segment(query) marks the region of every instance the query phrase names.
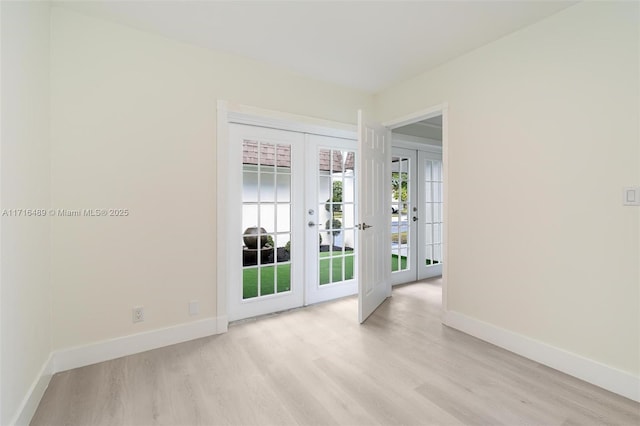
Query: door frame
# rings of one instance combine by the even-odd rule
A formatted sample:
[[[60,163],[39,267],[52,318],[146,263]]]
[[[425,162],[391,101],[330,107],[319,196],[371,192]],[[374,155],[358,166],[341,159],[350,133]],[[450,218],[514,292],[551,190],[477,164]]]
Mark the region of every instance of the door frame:
[[[442,153],[443,175],[443,249],[442,290],[442,303],[441,314],[443,320],[444,314],[448,309],[447,300],[449,268],[449,241],[448,234],[449,212],[448,204],[449,196],[449,150],[448,111],[449,107],[447,102],[445,102],[384,122],[383,125],[391,130],[437,116],[442,114]]]
[[[229,123],[235,123],[312,134],[349,139],[357,139],[357,125],[342,123],[265,109],[234,103],[224,100],[217,100],[216,127],[216,158],[215,193],[214,197],[215,201],[214,211],[216,216],[216,226],[210,234],[212,246],[216,247],[216,333],[225,333],[228,329],[228,288],[232,283],[229,265],[229,253],[227,249],[228,242],[232,236],[227,224],[228,218],[235,213],[232,206],[225,201],[229,199],[229,192],[226,182],[230,165],[229,157],[231,153],[228,148],[229,140]]]

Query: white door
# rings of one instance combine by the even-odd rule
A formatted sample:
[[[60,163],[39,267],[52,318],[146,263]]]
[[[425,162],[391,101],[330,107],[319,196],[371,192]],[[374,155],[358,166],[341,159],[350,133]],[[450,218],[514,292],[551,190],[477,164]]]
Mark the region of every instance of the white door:
[[[306,189],[305,193],[306,249],[306,285],[305,304],[315,303],[355,294],[358,290],[354,267],[357,263],[356,218],[356,186],[355,163],[357,144],[355,140],[313,135],[307,135],[306,146]]]
[[[295,132],[238,124],[229,124],[229,160],[235,166],[231,167],[227,182],[229,189],[228,207],[234,209],[228,220],[229,238],[227,245],[229,252],[230,283],[228,289],[228,320],[236,320],[297,307],[303,304],[304,230],[304,134]]]
[[[391,161],[391,201],[390,205],[391,215],[391,238],[390,242],[391,252],[391,273],[392,285],[410,282],[417,280],[417,252],[419,241],[417,237],[417,225],[420,217],[418,195],[420,184],[417,179],[417,150],[393,147]]]
[[[389,177],[390,147],[391,132],[384,127],[367,123],[361,110],[358,114],[358,143],[357,174],[359,178],[358,193],[358,248],[359,252],[358,273],[358,317],[361,324],[391,293],[389,233],[390,211],[389,206],[390,194],[388,181]]]
[[[442,275],[443,247],[443,167],[441,154],[418,151],[418,179],[421,185],[419,201],[418,240],[418,274],[417,279],[423,279]]]

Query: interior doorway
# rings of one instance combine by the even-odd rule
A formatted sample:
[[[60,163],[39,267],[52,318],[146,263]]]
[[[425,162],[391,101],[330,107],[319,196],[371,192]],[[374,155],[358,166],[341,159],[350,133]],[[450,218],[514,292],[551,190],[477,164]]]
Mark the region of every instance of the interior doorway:
[[[391,259],[392,281],[394,285],[442,275],[444,254],[443,245],[443,205],[444,180],[442,150],[442,114],[437,114],[393,129],[391,168],[390,178],[392,195],[391,202]]]

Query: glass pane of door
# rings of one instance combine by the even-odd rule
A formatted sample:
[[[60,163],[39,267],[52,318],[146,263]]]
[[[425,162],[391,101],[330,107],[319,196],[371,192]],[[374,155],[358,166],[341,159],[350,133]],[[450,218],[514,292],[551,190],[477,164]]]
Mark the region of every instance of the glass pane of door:
[[[306,145],[311,155],[307,155],[306,169],[308,174],[305,195],[306,204],[307,240],[305,269],[306,273],[305,304],[316,303],[350,295],[357,293],[357,278],[356,201],[356,179],[355,168],[357,144],[355,140],[316,135],[308,135]]]
[[[392,273],[405,271],[411,268],[412,243],[411,238],[411,222],[415,212],[415,206],[412,199],[411,158],[409,156],[393,155],[391,162],[391,192],[392,196],[391,205],[391,267]]]
[[[442,196],[443,188],[442,161],[430,159],[424,159],[425,190],[424,194],[425,198],[425,220],[423,224],[425,232],[424,246],[425,250],[424,262],[426,267],[431,267],[442,263],[442,216],[443,200]]]
[[[318,153],[317,205],[318,219],[318,284],[322,286],[340,283],[354,279],[355,234],[355,151],[333,148],[319,148]]]
[[[244,140],[242,146],[242,157],[243,161],[242,180],[242,294],[242,300],[258,298],[291,291],[291,263],[290,259],[292,223],[291,224],[292,198],[291,175],[291,146],[254,140]]]

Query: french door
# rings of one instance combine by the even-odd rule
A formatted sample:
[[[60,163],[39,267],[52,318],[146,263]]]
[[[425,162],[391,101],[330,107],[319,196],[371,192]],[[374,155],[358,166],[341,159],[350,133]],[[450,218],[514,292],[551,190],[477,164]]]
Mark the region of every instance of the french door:
[[[392,283],[397,284],[442,275],[442,208],[443,204],[442,193],[442,161],[441,154],[431,152],[393,147],[392,151],[391,168],[391,271]]]
[[[228,251],[230,284],[228,288],[228,320],[236,320],[303,306],[304,292],[302,286],[304,274],[304,255],[303,216],[304,149],[305,135],[301,133],[232,123],[229,127],[229,159],[233,163],[228,178],[230,208],[236,213],[228,216],[230,237]]]
[[[417,175],[417,151],[413,150],[393,147],[392,152],[391,167],[391,267],[393,284],[410,282],[416,280],[417,266],[418,237],[419,203],[418,191],[419,185]]]
[[[229,201],[236,214],[231,215],[228,225],[232,236],[229,252],[231,279],[228,292],[228,320],[236,320],[284,310],[357,293],[356,189],[357,185],[355,170],[357,144],[355,140],[313,135],[305,133],[232,123],[229,127],[229,157],[235,166],[228,177]]]
[[[356,158],[356,144],[354,140],[314,135],[307,135],[306,176],[306,264],[306,289],[305,300],[306,304],[315,303],[357,293],[357,273],[356,204],[356,192],[357,184],[355,172]]]
[[[443,245],[443,169],[441,154],[422,151],[418,151],[418,180],[421,185],[418,210],[420,214],[418,222],[418,264],[417,279],[423,279],[442,275]]]

